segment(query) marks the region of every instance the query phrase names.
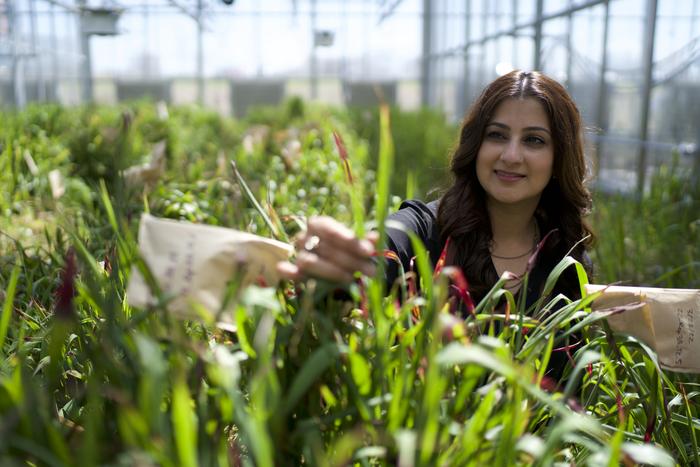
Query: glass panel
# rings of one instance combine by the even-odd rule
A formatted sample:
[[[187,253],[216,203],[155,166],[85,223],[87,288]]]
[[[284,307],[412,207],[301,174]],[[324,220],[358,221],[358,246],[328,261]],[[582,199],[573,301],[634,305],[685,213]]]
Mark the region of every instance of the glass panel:
[[[447,47],[450,48],[455,48],[461,46],[465,43],[465,23],[466,19],[463,7],[462,9],[453,4],[449,15],[447,18],[447,28],[448,32]]]
[[[597,121],[598,86],[600,75],[604,21],[604,6],[600,5],[595,7],[575,13],[572,19],[572,41],[571,74],[569,78],[569,90],[575,99],[584,119],[587,125],[601,127],[603,123]]]
[[[470,18],[470,36],[472,40],[476,40],[482,38],[486,33],[484,12],[483,8],[484,4],[483,0],[470,0],[471,9]]]
[[[543,7],[543,14],[550,14],[557,13],[566,9],[571,4],[571,0],[545,0]]]
[[[440,85],[441,88],[439,98],[440,107],[447,116],[453,120],[457,118],[456,114],[458,107],[458,81],[461,80],[461,70],[459,70],[458,61],[454,58],[449,58],[443,61],[443,73]]]
[[[534,42],[533,38],[534,34],[534,30],[531,28],[524,28],[526,29],[519,30],[516,36],[514,54],[514,62],[513,64],[515,68],[525,70],[531,70],[533,66]]]
[[[608,99],[609,113],[609,133],[631,137],[637,137],[639,133],[639,118],[634,118],[640,115],[641,98],[640,94],[643,74],[643,68],[642,64],[644,25],[645,20],[643,4],[633,0],[621,0],[610,4],[610,24],[609,39],[607,44],[609,69],[607,79],[611,88]]]
[[[477,96],[481,89],[481,74],[483,51],[483,47],[479,45],[471,46],[468,52],[468,75],[466,79],[466,99],[469,104]]]
[[[689,44],[693,39],[697,38],[700,32],[698,18],[700,5],[698,1],[678,1],[658,0],[657,21],[655,35],[655,43],[654,58],[655,62],[667,58],[674,52],[678,51]]]
[[[549,75],[563,84],[565,84],[568,78],[568,68],[567,64],[568,56],[567,46],[568,22],[567,18],[559,18],[543,22],[543,28],[542,32],[543,36],[541,55],[542,70]]]
[[[608,46],[609,56],[609,62],[614,65],[610,68],[617,70],[618,74],[623,73],[632,76],[640,76],[643,51],[643,41],[645,17],[645,2],[640,2],[636,0],[619,0],[610,3],[610,25]]]
[[[494,34],[496,31],[495,17],[496,19],[495,3],[490,1],[484,0],[483,14],[484,28],[484,35],[486,36]]]
[[[490,82],[498,76],[496,72],[496,66],[499,62],[498,56],[497,41],[495,40],[489,40],[485,45],[485,50],[484,71],[482,83],[482,87],[486,86]]]
[[[641,106],[642,102],[641,95],[642,82],[644,74],[642,61],[643,55],[645,15],[645,2],[630,0],[620,0],[610,3],[609,39],[607,44],[609,68],[606,74],[607,88],[606,108],[606,132],[600,135],[603,141],[600,156],[600,179],[602,184],[616,183],[629,188],[634,186],[636,178],[636,167],[640,146],[639,142]]]
[[[678,151],[680,164],[691,166],[694,158],[700,157],[698,153],[700,112],[700,94],[698,90],[700,82],[700,66],[696,58],[700,43],[700,1],[695,0],[683,2],[660,0],[658,6],[654,54],[655,58],[654,77],[657,84],[653,91],[649,127],[649,140],[654,142],[651,147],[649,160],[656,164],[670,161],[674,149]]]
[[[498,31],[502,31],[510,29],[513,25],[513,0],[500,0],[498,3],[498,8],[495,10],[497,14],[497,27]]]
[[[497,41],[497,50],[498,50],[495,68],[496,75],[502,75],[514,69],[515,54],[514,53],[514,42],[512,36],[502,36]]]
[[[522,24],[534,21],[536,14],[536,4],[537,0],[527,0],[523,1],[517,1],[517,8],[518,24]]]

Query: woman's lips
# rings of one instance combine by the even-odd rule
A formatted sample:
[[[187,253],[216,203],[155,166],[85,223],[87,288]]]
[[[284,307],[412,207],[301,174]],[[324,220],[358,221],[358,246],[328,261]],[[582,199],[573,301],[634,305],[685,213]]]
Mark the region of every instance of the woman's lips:
[[[495,173],[500,180],[507,181],[517,181],[522,179],[526,176],[521,174],[516,173],[498,170],[494,170]]]

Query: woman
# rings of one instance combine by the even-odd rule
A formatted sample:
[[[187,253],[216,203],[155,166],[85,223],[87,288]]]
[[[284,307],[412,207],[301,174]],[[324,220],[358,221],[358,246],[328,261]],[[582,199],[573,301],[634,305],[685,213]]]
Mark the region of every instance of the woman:
[[[522,276],[538,243],[545,238],[535,264],[529,275],[527,301],[531,303],[538,298],[549,272],[568,253],[591,269],[585,250],[593,238],[583,219],[591,206],[591,196],[585,185],[586,170],[583,147],[583,129],[579,111],[566,90],[557,82],[538,72],[512,71],[489,84],[472,106],[461,127],[459,142],[450,163],[454,183],[439,200],[426,204],[419,201],[404,202],[400,210],[390,217],[418,234],[428,249],[434,265],[447,244],[446,263],[461,267],[469,283],[472,297],[478,302],[506,270],[518,276],[505,284],[513,293],[520,293]],[[373,257],[376,234],[364,239],[357,239],[349,229],[328,217],[311,218],[296,263],[281,263],[278,268],[283,277],[295,280],[310,276],[348,283],[356,270],[369,275],[374,273]],[[388,229],[388,248],[396,252],[407,271],[413,254],[407,235],[403,231]],[[559,281],[555,290],[573,299],[580,293],[574,271],[567,271]],[[398,274],[398,266],[389,262],[387,269],[387,279],[391,285]]]

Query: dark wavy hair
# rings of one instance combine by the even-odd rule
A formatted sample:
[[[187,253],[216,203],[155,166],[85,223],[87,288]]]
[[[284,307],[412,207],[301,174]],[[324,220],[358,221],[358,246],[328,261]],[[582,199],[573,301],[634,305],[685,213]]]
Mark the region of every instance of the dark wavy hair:
[[[591,195],[586,186],[586,168],[583,143],[583,126],[578,108],[562,85],[541,73],[516,70],[500,77],[487,86],[471,107],[462,123],[458,143],[451,160],[450,169],[455,181],[441,198],[438,211],[438,223],[443,242],[450,238],[449,262],[462,268],[469,282],[474,297],[480,300],[498,279],[491,262],[489,247],[492,235],[484,190],[477,179],[476,166],[477,155],[483,140],[486,127],[493,117],[499,104],[509,98],[521,99],[533,98],[540,102],[548,115],[554,150],[553,176],[544,190],[535,213],[542,234],[557,228],[557,234],[550,237],[539,256],[541,262],[543,257],[558,261],[573,248],[572,255],[590,269],[585,251],[592,244],[593,234],[582,218],[591,210]]]

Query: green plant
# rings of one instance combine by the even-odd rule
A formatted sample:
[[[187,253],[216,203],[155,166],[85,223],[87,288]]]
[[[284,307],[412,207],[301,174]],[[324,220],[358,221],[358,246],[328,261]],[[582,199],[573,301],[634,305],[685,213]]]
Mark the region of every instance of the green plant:
[[[111,191],[106,183],[87,185],[89,202],[65,196],[54,200],[32,185],[19,155],[30,146],[43,175],[54,151],[75,135],[37,131],[28,139],[14,123],[0,129],[6,145],[2,180],[13,180],[15,189],[4,196],[0,253],[0,464],[7,465],[422,465],[682,464],[697,464],[700,384],[696,375],[675,374],[659,368],[653,352],[633,338],[611,333],[601,316],[584,311],[592,297],[574,301],[562,296],[544,300],[529,314],[499,283],[467,316],[455,316],[450,284],[465,288],[455,270],[432,271],[425,250],[416,239],[415,277],[423,294],[411,294],[401,303],[385,292],[382,276],[358,280],[338,300],[334,284],[312,281],[272,288],[241,287],[232,279],[226,294],[236,332],[220,330],[210,319],[183,321],[167,312],[168,299],[152,284],[158,302],[145,310],[129,306],[126,285],[134,268],[150,277],[135,242],[138,215],[147,208],[152,214],[217,224],[271,236],[276,228],[293,235],[308,213],[325,213],[341,218],[361,233],[375,219],[379,229],[392,204],[391,176],[401,159],[385,108],[379,116],[377,176],[367,169],[367,145],[342,118],[307,123],[293,132],[300,145],[295,159],[266,151],[267,142],[250,153],[233,141],[246,131],[234,123],[186,109],[173,109],[163,126],[174,135],[170,169],[154,187],[137,193]],[[657,210],[688,193],[692,185],[661,172],[652,198],[642,200],[642,209]],[[560,387],[543,375],[554,352],[565,352],[571,358]],[[42,215],[43,225],[26,227],[35,235],[17,238],[6,229],[26,213]],[[152,137],[136,118],[125,143],[133,148]],[[670,208],[663,219],[670,225],[692,217],[694,211]],[[575,268],[584,283],[582,267],[568,257],[552,272],[547,288],[565,268]],[[669,256],[678,239],[659,247],[660,233],[644,244]],[[235,159],[238,175],[216,161],[222,148],[225,161]],[[62,121],[60,109],[41,118],[40,122]],[[582,341],[576,346],[565,342],[574,334]],[[496,305],[501,299],[510,305],[507,312]],[[229,139],[233,146],[213,148]]]
[[[662,287],[700,288],[700,196],[700,185],[691,169],[678,166],[676,154],[671,164],[661,166],[651,179],[649,191],[639,198],[627,195],[610,195],[598,194],[595,199],[592,223],[600,239],[594,253],[594,262],[598,270],[598,280],[603,283],[615,282],[622,279],[632,284]]]
[[[396,150],[396,159],[391,184],[392,193],[403,196],[423,198],[449,186],[449,164],[450,152],[456,142],[458,130],[456,126],[448,123],[441,112],[426,108],[415,111],[402,111],[397,108],[391,108],[391,128]],[[352,109],[353,124],[357,129],[359,136],[369,142],[371,156],[368,167],[375,170],[379,145],[379,118],[377,109]]]

